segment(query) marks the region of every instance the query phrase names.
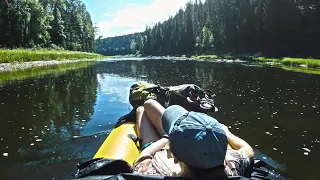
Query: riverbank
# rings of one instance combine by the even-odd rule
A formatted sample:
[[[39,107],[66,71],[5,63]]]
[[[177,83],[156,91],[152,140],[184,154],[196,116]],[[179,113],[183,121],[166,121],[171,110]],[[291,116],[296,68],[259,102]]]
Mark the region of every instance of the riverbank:
[[[282,59],[272,58],[259,57],[249,56],[242,56],[220,55],[194,55],[190,57],[186,56],[187,55],[177,56],[154,56],[148,55],[150,56],[144,55],[126,55],[129,57],[133,57],[150,58],[155,59],[153,58],[162,59],[160,58],[171,60],[192,60],[209,61],[226,62],[230,63],[231,62],[250,62],[257,63],[261,65],[272,65],[272,66],[280,68],[287,71],[292,71],[311,74],[315,74],[320,75],[320,59],[293,58],[280,58]]]
[[[30,49],[16,49],[12,50],[6,49],[0,49],[0,63],[8,63],[21,62],[42,61],[48,61],[57,60],[59,61],[79,59],[99,59],[104,57],[104,56],[97,54],[84,52],[70,51],[57,50],[43,49],[38,49],[34,50]]]
[[[0,73],[3,72],[18,70],[34,68],[35,67],[49,66],[63,64],[75,63],[76,62],[95,61],[91,59],[86,59],[88,60],[68,60],[60,61],[56,60],[46,61],[42,61],[24,62],[6,63],[0,63]]]
[[[160,56],[160,57],[171,58],[194,60],[194,59],[201,60],[235,60],[248,61],[259,62],[268,64],[272,63],[273,64],[285,65],[290,66],[296,66],[308,68],[320,68],[320,59],[306,58],[293,58],[289,57],[277,58],[271,58],[258,56],[245,56],[225,55],[195,55],[189,56],[184,55],[180,56],[173,56],[175,57],[169,56]],[[158,57],[158,56],[143,55],[139,54],[137,55],[132,55],[130,56],[139,57]]]
[[[219,55],[196,55],[191,57],[191,58],[196,59],[220,59],[229,59],[233,60],[237,59],[249,61],[253,61],[265,63],[270,63],[286,65],[293,66],[297,66],[311,68],[320,68],[320,59],[304,58],[292,58],[288,57],[280,58],[270,58],[264,57],[244,56],[239,56],[223,55],[217,56]]]
[[[0,86],[9,81],[17,80],[21,80],[32,77],[39,77],[51,74],[59,75],[65,73],[69,70],[73,69],[84,68],[97,63],[97,61],[86,61],[80,60],[82,61],[61,61],[57,64],[51,61],[47,61],[44,63],[50,63],[49,65],[41,66],[32,66],[33,68],[18,69],[9,71],[1,72],[0,73]],[[24,63],[29,65],[32,63],[36,63],[34,62]]]
[[[302,58],[291,58],[287,57],[276,59],[278,58],[270,58],[260,57],[256,57],[251,59],[255,61],[265,62],[269,62],[280,63],[284,65],[299,66],[311,68],[320,68],[320,59]]]
[[[61,64],[76,62],[85,61],[91,61],[104,58],[104,56],[97,54],[84,52],[66,51],[58,50],[40,49],[36,50],[26,49],[18,49],[12,50],[4,49],[0,49],[0,72],[10,71],[14,70],[25,69],[36,67],[47,66]]]

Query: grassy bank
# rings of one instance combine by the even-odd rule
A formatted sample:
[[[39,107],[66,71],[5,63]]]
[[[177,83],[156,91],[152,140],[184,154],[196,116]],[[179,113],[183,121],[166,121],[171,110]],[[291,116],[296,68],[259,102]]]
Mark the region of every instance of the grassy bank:
[[[32,77],[41,77],[46,75],[53,74],[58,75],[66,73],[69,70],[81,68],[84,68],[88,66],[96,64],[96,62],[94,61],[81,61],[83,62],[68,63],[64,64],[60,64],[51,66],[37,67],[34,68],[17,70],[5,72],[0,72],[0,85],[9,81],[23,80],[24,79]]]
[[[285,65],[294,66],[300,66],[312,68],[319,68],[320,66],[320,59],[304,58],[292,58],[288,57],[280,58],[272,58],[262,57],[244,56],[240,56],[222,55],[196,55],[191,57],[191,58],[200,59],[218,59],[218,58],[235,60],[236,59],[246,60],[250,61],[267,62],[272,62],[281,64]]]
[[[198,55],[196,56],[191,56],[191,58],[200,59],[216,59],[219,57],[216,55]]]
[[[98,54],[82,52],[68,51],[53,50],[43,49],[36,50],[24,49],[16,49],[12,50],[6,49],[0,49],[0,63],[24,62],[37,61],[59,60],[63,60],[82,59],[100,59],[104,57],[104,56]]]
[[[264,62],[273,62],[280,63],[284,65],[299,66],[303,66],[312,68],[316,68],[320,67],[320,59],[302,58],[291,58],[287,57],[281,58],[272,58],[258,57],[254,57],[256,58],[252,58],[252,60]]]

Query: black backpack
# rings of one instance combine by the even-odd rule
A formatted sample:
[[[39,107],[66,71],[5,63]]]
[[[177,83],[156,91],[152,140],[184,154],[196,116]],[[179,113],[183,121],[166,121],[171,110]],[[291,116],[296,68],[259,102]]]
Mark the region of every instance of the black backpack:
[[[154,99],[158,101],[162,105],[166,108],[172,105],[179,105],[183,107],[189,111],[193,111],[205,113],[218,111],[218,108],[214,104],[214,99],[215,95],[212,91],[200,88],[199,86],[192,84],[187,84],[176,86],[165,87],[158,85],[151,84],[144,82],[141,82],[134,84],[130,87],[129,102],[133,106],[133,110],[130,113],[119,118],[115,126],[118,127],[123,124],[127,122],[136,122],[135,113],[136,113],[135,109],[143,105],[146,100],[150,99]]]
[[[209,112],[215,112],[218,110],[214,104],[214,98],[215,96],[213,92],[209,90],[203,89],[198,86],[194,84],[187,84],[176,86],[164,87],[157,85],[142,82],[131,85],[130,92],[129,101],[131,105],[132,105],[134,109],[140,106],[142,106],[145,101],[149,99],[155,99],[166,108],[172,105],[179,105],[183,107],[189,111],[194,111],[206,113]]]

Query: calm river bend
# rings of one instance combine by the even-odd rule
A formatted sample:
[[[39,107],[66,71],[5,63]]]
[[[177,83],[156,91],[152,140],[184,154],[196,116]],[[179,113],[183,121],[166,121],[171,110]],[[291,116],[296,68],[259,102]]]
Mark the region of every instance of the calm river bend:
[[[145,60],[120,60],[115,60],[102,61],[90,66],[58,73],[30,77],[23,80],[6,82],[0,85],[0,179],[64,179],[72,176],[76,168],[75,164],[91,158],[95,153],[113,127],[118,118],[127,113],[132,109],[128,101],[129,88],[134,82],[145,81],[166,86],[193,83],[215,92],[216,96],[215,101],[220,111],[211,115],[230,127],[231,131],[244,139],[253,146],[259,159],[263,159],[269,164],[269,168],[275,170],[288,179],[317,179],[320,156],[320,94],[320,76],[286,71],[272,67],[261,67],[238,63],[226,63],[191,61]]]

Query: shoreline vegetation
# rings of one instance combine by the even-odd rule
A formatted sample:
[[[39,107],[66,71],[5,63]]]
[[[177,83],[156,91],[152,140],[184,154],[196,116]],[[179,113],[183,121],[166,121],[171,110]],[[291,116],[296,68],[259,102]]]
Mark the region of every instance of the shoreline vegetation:
[[[225,55],[194,55],[190,56],[183,55],[179,56],[176,57],[178,57],[188,59],[209,60],[221,59],[232,60],[239,60],[244,61],[257,62],[269,64],[271,63],[274,64],[280,64],[288,66],[296,66],[303,67],[307,68],[320,69],[320,59],[310,58],[297,58],[289,57],[275,58],[271,58],[259,56],[245,56]],[[131,56],[140,57],[151,57],[153,56],[149,55],[136,54]]]
[[[17,70],[20,69],[26,69],[35,67],[53,65],[69,63],[83,61],[90,61],[105,58],[105,56],[98,54],[84,52],[70,51],[59,50],[39,49],[35,50],[29,49],[16,49],[12,50],[6,49],[0,49],[0,72]]]
[[[1,72],[0,73],[0,86],[9,81],[23,80],[27,78],[34,77],[38,77],[47,75],[52,74],[56,74],[54,75],[66,73],[69,70],[87,67],[96,63],[96,61],[72,61],[72,63],[53,64],[50,66],[38,66],[33,68],[23,69],[16,69],[11,71]],[[61,62],[65,62],[67,61],[63,61]]]
[[[220,56],[214,55],[201,55],[197,56],[191,56],[191,58],[198,59],[216,59],[220,58],[234,60],[236,59],[249,61],[253,61],[265,63],[274,63],[281,64],[289,66],[299,66],[309,68],[320,68],[320,59],[306,58],[293,58],[289,57],[277,58],[257,57],[251,56],[238,56],[224,55]]]
[[[12,49],[14,50],[6,49],[0,49],[0,63],[6,63],[21,62],[42,61],[57,60],[61,61],[65,60],[82,59],[100,59],[104,57],[103,55],[93,53],[74,51],[57,50],[43,49],[35,49],[37,50],[29,49]]]
[[[245,61],[262,65],[263,64],[291,69],[303,69],[303,71],[320,71],[320,52],[318,46],[320,39],[320,28],[319,24],[320,16],[320,7],[318,1],[240,1],[211,0],[209,1],[189,1],[184,8],[179,9],[175,15],[170,17],[166,21],[159,22],[152,26],[147,26],[144,32],[136,33],[120,36],[104,38],[100,36],[96,41],[96,52],[108,56],[115,55],[136,54],[160,56],[167,56],[168,59],[180,59],[231,62]]]
[[[190,56],[183,55],[179,56],[162,56],[160,57],[171,59],[179,59],[192,60],[215,61],[215,60],[219,61],[223,60],[223,61],[227,62],[230,60],[233,62],[243,62],[243,61],[269,65],[280,68],[287,71],[291,71],[303,73],[314,74],[320,75],[320,59],[304,58],[291,58],[287,57],[281,58],[269,58],[258,56],[245,56],[223,55],[194,55]],[[141,54],[137,54],[135,55],[131,55],[129,56],[140,57],[156,57],[158,56],[145,55]]]

